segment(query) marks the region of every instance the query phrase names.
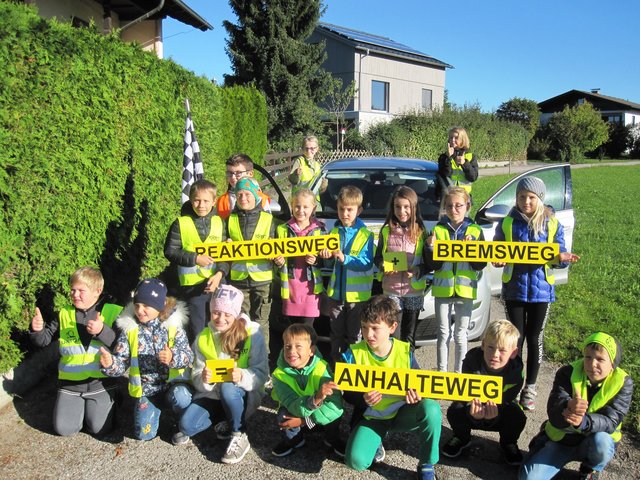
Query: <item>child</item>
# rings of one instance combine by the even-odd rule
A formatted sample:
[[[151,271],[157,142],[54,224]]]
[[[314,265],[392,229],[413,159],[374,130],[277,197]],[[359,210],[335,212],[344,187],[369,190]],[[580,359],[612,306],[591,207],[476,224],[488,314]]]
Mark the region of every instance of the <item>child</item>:
[[[227,192],[219,197],[217,201],[217,213],[223,220],[227,220],[229,216],[234,209],[236,204],[236,198],[234,190],[238,181],[243,178],[253,178],[254,174],[254,165],[252,159],[246,154],[239,153],[232,156],[226,161],[226,176],[228,183]],[[260,199],[258,203],[264,211],[270,213],[270,198],[259,189],[258,192]]]
[[[112,377],[123,376],[128,368],[129,372],[129,395],[135,399],[134,414],[134,436],[140,440],[151,440],[156,437],[159,425],[162,404],[166,402],[179,417],[191,402],[191,391],[187,385],[188,377],[185,372],[194,359],[183,327],[188,321],[185,304],[166,297],[167,289],[164,283],[154,277],[140,282],[133,295],[133,302],[126,307],[116,322],[121,331],[112,354],[105,347],[100,348],[102,373]]]
[[[362,211],[363,194],[356,186],[346,186],[341,188],[337,200],[337,207],[339,220],[329,234],[338,234],[340,238],[340,249],[332,252],[324,248],[318,255],[324,259],[333,259],[333,269],[327,289],[330,307],[331,362],[340,361],[341,353],[347,349],[348,345],[357,341],[360,332],[359,313],[362,303],[370,298],[373,279],[373,234],[358,217]]]
[[[281,284],[282,312],[288,319],[289,323],[300,322],[313,326],[314,320],[320,316],[319,303],[320,299],[319,295],[324,291],[320,268],[317,265],[318,256],[309,254],[304,256],[286,258],[279,256],[275,258],[274,262],[279,269]],[[292,208],[293,216],[290,221],[277,227],[277,238],[299,237],[325,234],[324,224],[315,218],[316,201],[313,192],[307,189],[299,189],[292,196]]]
[[[70,297],[73,305],[63,308],[55,319],[45,323],[38,307],[31,322],[30,340],[36,345],[42,347],[49,345],[58,332],[60,356],[58,376],[59,386],[54,409],[53,429],[58,435],[69,436],[78,433],[84,425],[91,435],[102,435],[109,432],[113,428],[115,395],[117,391],[117,383],[100,372],[99,349],[104,346],[110,348],[116,339],[116,333],[111,326],[123,307],[106,302],[103,296],[104,280],[100,271],[91,267],[82,267],[75,271],[69,279]]]
[[[230,285],[221,285],[212,295],[210,306],[211,312],[211,320],[207,328],[201,332],[194,344],[195,360],[191,375],[192,382],[196,390],[193,401],[180,420],[180,430],[171,440],[176,445],[188,443],[190,437],[208,429],[212,424],[212,419],[226,417],[228,424],[228,431],[215,429],[219,439],[231,439],[221,461],[226,464],[232,464],[240,462],[250,449],[247,433],[247,421],[259,406],[264,392],[263,386],[268,374],[267,352],[263,336],[258,324],[241,315],[243,296],[241,291]],[[236,360],[236,367],[232,370],[232,382],[211,383],[212,372],[206,365],[207,360],[230,359]]]
[[[464,128],[458,127],[454,127],[449,130],[448,135],[447,151],[439,156],[438,163],[438,172],[444,178],[450,177],[454,186],[459,186],[465,189],[469,195],[471,195],[472,183],[478,179],[478,162],[474,154],[469,151],[470,145],[468,134]]]
[[[516,205],[498,225],[494,237],[494,241],[522,242],[558,243],[561,251],[557,259],[545,265],[493,263],[494,267],[504,267],[502,278],[502,297],[504,301],[508,318],[518,328],[520,335],[518,347],[521,352],[525,338],[527,343],[526,377],[525,386],[520,395],[520,404],[526,411],[535,409],[536,382],[543,355],[544,328],[548,315],[550,303],[555,301],[553,268],[566,268],[568,264],[577,262],[580,257],[566,251],[564,240],[564,231],[550,207],[545,207],[544,202],[546,188],[541,179],[534,177],[525,177],[518,182],[516,189]]]
[[[372,463],[383,438],[389,431],[398,432],[414,432],[418,433],[419,451],[418,478],[425,480],[435,479],[434,465],[439,461],[438,445],[441,431],[441,411],[438,403],[430,399],[421,399],[415,390],[409,389],[404,397],[383,394],[374,390],[364,394],[350,392],[349,396],[356,398],[355,405],[364,402],[367,407],[362,418],[352,431],[347,444],[345,463],[350,467],[359,471],[367,469]],[[397,326],[398,306],[393,299],[381,295],[373,297],[363,306],[361,317],[362,341],[350,347],[343,356],[345,362],[353,364],[395,368],[419,368],[409,344],[391,337]]]
[[[621,345],[611,336],[602,332],[597,332],[587,337],[583,347],[583,358],[560,368],[556,374],[547,405],[548,420],[543,424],[543,429],[529,444],[530,452],[520,471],[520,479],[551,479],[570,461],[580,461],[580,479],[596,479],[613,457],[616,445],[621,438],[621,422],[629,409],[633,392],[633,379],[619,367],[622,356]]]
[[[405,186],[400,186],[393,191],[390,203],[391,207],[384,224],[380,231],[374,262],[382,276],[382,286],[384,294],[393,298],[398,302],[402,309],[402,315],[400,321],[400,327],[395,332],[396,337],[409,343],[415,351],[415,332],[418,316],[423,307],[426,283],[422,269],[422,256],[425,230],[418,203],[418,198],[414,190]],[[390,252],[402,252],[406,254],[406,270],[385,271],[383,267],[384,254]]]
[[[485,333],[481,347],[476,347],[467,353],[462,366],[462,373],[498,376],[503,378],[503,392],[502,403],[498,405],[491,401],[484,403],[476,399],[471,402],[453,402],[447,411],[447,417],[454,435],[442,449],[443,455],[452,458],[458,457],[464,448],[469,445],[471,438],[471,430],[498,431],[500,435],[500,444],[508,465],[519,465],[522,461],[522,455],[517,445],[517,441],[526,424],[526,416],[516,401],[523,382],[523,363],[518,354],[518,330],[507,319],[490,323]]]
[[[260,324],[268,352],[269,346],[269,318],[271,307],[271,285],[273,278],[273,261],[264,259],[247,261],[237,260],[232,262],[230,274],[230,284],[242,291],[243,297],[242,311],[248,314],[249,318],[257,320]],[[237,200],[235,209],[228,219],[229,238],[234,241],[254,240],[262,240],[276,237],[276,224],[272,215],[264,211],[260,205],[259,188],[257,182],[249,178],[242,178],[236,183],[235,192]]]
[[[284,347],[278,358],[278,364],[272,375],[273,383],[272,398],[279,403],[278,416],[278,424],[282,433],[282,440],[272,451],[273,456],[282,457],[288,455],[295,449],[304,446],[304,428],[311,430],[317,425],[324,425],[325,444],[333,449],[339,456],[344,457],[345,447],[344,441],[340,437],[340,421],[343,411],[341,394],[332,379],[332,373],[316,347],[317,335],[312,326],[307,324],[292,324],[283,333]]]
[[[445,192],[441,205],[442,217],[427,239],[428,247],[425,252],[425,262],[429,268],[435,270],[432,291],[435,302],[435,315],[439,326],[437,338],[437,366],[439,371],[448,371],[448,347],[451,335],[451,322],[455,310],[454,340],[455,348],[454,372],[460,373],[463,360],[467,350],[468,327],[477,293],[478,272],[486,266],[486,262],[433,262],[433,246],[435,240],[445,240],[484,241],[484,236],[481,228],[466,216],[471,206],[471,199],[467,191],[460,187],[451,187]]]
[[[220,242],[227,239],[225,223],[215,214],[213,208],[215,204],[217,190],[215,184],[203,179],[195,182],[190,188],[190,211],[173,222],[167,235],[164,248],[165,257],[173,264],[177,266],[180,285],[178,297],[187,302],[189,310],[189,339],[191,343],[205,326],[207,305],[210,292],[215,290],[229,271],[229,265],[223,262],[218,264],[214,258],[203,254],[196,254],[194,244]]]

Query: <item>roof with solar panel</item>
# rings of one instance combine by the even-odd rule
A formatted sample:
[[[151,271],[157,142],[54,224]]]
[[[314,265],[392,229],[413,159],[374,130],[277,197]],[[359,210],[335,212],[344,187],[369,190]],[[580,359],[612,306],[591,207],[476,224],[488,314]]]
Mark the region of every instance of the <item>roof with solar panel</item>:
[[[453,68],[453,66],[408,46],[395,41],[389,38],[324,22],[320,22],[317,27],[334,34],[356,47],[367,49],[371,52],[400,57],[415,61],[445,68]]]

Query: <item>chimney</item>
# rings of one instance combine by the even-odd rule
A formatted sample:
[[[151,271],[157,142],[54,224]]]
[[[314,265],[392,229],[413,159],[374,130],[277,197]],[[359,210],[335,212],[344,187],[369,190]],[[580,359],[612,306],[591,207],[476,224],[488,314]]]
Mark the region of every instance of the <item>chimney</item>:
[[[592,94],[599,94],[600,90],[600,88],[592,88],[591,91]]]

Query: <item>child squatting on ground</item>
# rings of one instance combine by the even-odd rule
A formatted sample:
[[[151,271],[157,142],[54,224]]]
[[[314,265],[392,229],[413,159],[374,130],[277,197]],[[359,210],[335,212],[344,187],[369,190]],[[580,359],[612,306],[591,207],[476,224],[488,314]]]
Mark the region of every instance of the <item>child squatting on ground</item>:
[[[166,297],[167,289],[164,283],[155,278],[142,280],[135,290],[132,302],[128,304],[116,321],[117,326],[121,331],[112,354],[102,346],[100,361],[103,374],[113,377],[122,376],[129,368],[129,377],[128,388],[130,396],[135,399],[133,419],[135,437],[140,440],[151,440],[157,435],[163,402],[169,405],[178,418],[191,403],[191,391],[188,382],[187,369],[193,361],[193,353],[189,345],[187,335],[183,328],[188,322],[187,310],[185,304]]]
[[[543,424],[541,432],[530,442],[528,455],[521,468],[519,478],[525,480],[552,479],[568,462],[580,461],[580,479],[595,479],[614,456],[616,445],[620,441],[622,421],[629,409],[633,392],[633,379],[619,366],[622,358],[621,345],[611,336],[603,332],[596,332],[588,337],[583,344],[583,358],[561,368],[557,371],[547,405],[548,420]]]
[[[306,324],[298,323],[289,326],[283,333],[283,349],[278,358],[277,367],[272,373],[273,383],[272,398],[279,403],[277,421],[282,434],[282,441],[272,449],[273,456],[282,457],[288,455],[295,449],[302,447],[305,443],[304,434],[318,425],[324,426],[324,443],[338,455],[344,457],[345,443],[340,437],[340,426],[343,409],[341,394],[333,380],[333,376],[326,361],[322,359],[320,352],[316,347],[317,335],[312,326]]]
[[[502,403],[498,405],[490,401],[484,403],[477,399],[470,402],[454,401],[447,411],[447,416],[454,435],[442,449],[442,454],[451,458],[458,457],[471,442],[471,430],[498,431],[500,435],[500,445],[507,463],[511,465],[520,465],[523,457],[517,445],[518,439],[525,427],[526,417],[517,400],[523,381],[523,364],[518,352],[518,343],[519,333],[515,326],[506,319],[490,323],[485,333],[481,346],[468,351],[462,364],[462,373],[498,376],[503,378],[503,392]]]
[[[438,447],[441,431],[441,413],[440,406],[436,401],[429,399],[421,399],[415,390],[409,389],[405,396],[387,395],[374,390],[366,393],[345,392],[345,400],[357,407],[364,403],[366,407],[362,418],[353,429],[348,441],[345,458],[346,465],[358,471],[366,470],[373,462],[377,451],[387,432],[415,432],[418,438],[419,448],[418,478],[422,480],[431,480],[435,478],[434,465],[440,460]],[[350,346],[343,356],[345,363],[370,366],[420,369],[408,343],[391,337],[398,325],[397,320],[399,309],[396,302],[388,297],[380,295],[372,298],[365,303],[361,315],[361,327],[363,340]]]
[[[84,426],[91,435],[102,435],[111,431],[115,417],[114,408],[117,385],[113,379],[107,378],[100,371],[100,348],[105,346],[109,348],[114,344],[117,335],[112,326],[122,307],[107,302],[103,296],[104,280],[100,271],[91,267],[82,267],[75,271],[69,279],[71,305],[63,308],[54,319],[45,322],[38,307],[31,322],[30,339],[33,344],[40,347],[48,346],[58,332],[60,357],[58,369],[58,391],[54,409],[53,428],[58,435],[67,436],[77,434]]]

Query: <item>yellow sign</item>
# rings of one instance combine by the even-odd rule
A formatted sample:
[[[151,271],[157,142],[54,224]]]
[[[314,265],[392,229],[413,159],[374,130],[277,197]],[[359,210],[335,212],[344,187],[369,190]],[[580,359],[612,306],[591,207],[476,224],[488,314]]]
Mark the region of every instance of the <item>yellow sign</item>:
[[[217,360],[208,359],[210,360],[206,360],[206,366],[212,373],[212,378],[210,383],[231,382],[232,378],[231,374],[233,369],[235,366],[235,362],[233,359]]]
[[[218,262],[242,260],[271,259],[280,256],[286,257],[310,255],[317,255],[319,251],[326,248],[331,251],[340,250],[339,234],[324,235],[250,241],[206,243],[195,244],[195,254],[203,254],[212,257]]]
[[[561,251],[558,243],[523,242],[472,241],[471,241],[435,240],[433,258],[438,261],[495,262],[500,262],[523,264],[543,264],[553,261]]]
[[[491,401],[497,404],[502,403],[502,395],[503,381],[502,377],[472,374],[462,374],[411,369],[390,368],[358,365],[343,363],[335,363],[335,382],[341,390],[363,392],[367,392],[375,390],[383,394],[404,396],[409,389],[414,389],[421,397],[426,398],[447,400],[468,401],[478,397],[482,402]]]
[[[383,272],[392,272],[394,271],[403,272],[408,270],[408,265],[406,252],[383,252]]]

